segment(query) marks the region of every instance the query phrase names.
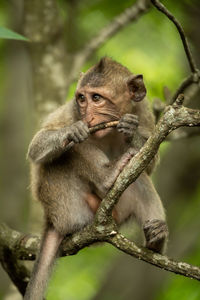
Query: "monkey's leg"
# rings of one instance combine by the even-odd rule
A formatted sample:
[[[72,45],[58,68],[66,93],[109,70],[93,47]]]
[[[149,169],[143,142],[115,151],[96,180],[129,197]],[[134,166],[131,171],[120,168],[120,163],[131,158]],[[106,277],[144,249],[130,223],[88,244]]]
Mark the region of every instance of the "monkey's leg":
[[[86,201],[88,204],[93,213],[95,214],[99,207],[101,202],[101,200],[98,196],[93,193],[89,193],[87,196]],[[112,215],[116,222],[118,222],[116,209],[113,209]]]
[[[111,170],[108,177],[107,177],[105,182],[104,183],[103,187],[104,197],[111,188],[115,182],[117,178],[122,171],[123,169],[128,163],[131,159],[137,152],[134,148],[130,147],[120,158],[118,161],[113,164],[109,164],[111,165],[109,166]]]
[[[41,246],[40,252],[34,266],[32,274],[25,294],[24,299],[27,300],[42,300],[44,295],[48,279],[49,279],[51,272],[52,267],[57,255],[58,249],[63,238],[53,227],[46,229]]]
[[[133,191],[138,199],[136,199],[134,207],[134,212],[137,219],[142,226],[145,235],[146,243],[146,247],[154,251],[161,253],[163,252],[165,247],[168,234],[168,228],[166,223],[166,219],[164,209],[161,200],[154,187],[149,176],[144,172],[133,185]]]
[[[119,218],[119,224],[123,223],[131,214],[134,215],[144,231],[146,242],[145,246],[150,249],[159,253],[163,252],[166,242],[168,235],[168,231],[164,209],[161,201],[148,175],[144,171],[138,179],[125,190],[120,199],[116,207]]]
[[[87,194],[86,201],[93,213],[95,214],[97,210],[98,209],[101,202],[101,199],[96,195],[92,193],[88,193],[90,194]]]

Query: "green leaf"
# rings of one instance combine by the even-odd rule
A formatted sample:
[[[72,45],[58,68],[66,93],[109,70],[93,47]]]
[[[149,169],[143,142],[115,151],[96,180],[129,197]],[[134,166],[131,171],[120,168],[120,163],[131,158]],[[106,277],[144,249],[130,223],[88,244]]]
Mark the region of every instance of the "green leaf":
[[[0,38],[7,39],[12,39],[16,40],[29,41],[28,38],[25,37],[6,28],[2,27],[0,27]]]

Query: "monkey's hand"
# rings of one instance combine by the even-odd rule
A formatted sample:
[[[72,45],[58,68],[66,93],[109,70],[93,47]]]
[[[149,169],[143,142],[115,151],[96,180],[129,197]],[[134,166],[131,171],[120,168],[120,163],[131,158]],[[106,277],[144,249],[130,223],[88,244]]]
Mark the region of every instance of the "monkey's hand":
[[[84,141],[84,140],[88,138],[89,133],[89,129],[87,125],[82,121],[77,121],[79,122],[76,122],[69,127],[66,134],[64,138],[64,143],[62,144],[67,145],[69,141],[70,142],[73,141],[75,143],[80,143]]]
[[[117,130],[125,135],[126,138],[131,139],[133,137],[134,133],[137,128],[139,123],[138,118],[138,116],[133,114],[124,114],[119,121],[118,125],[117,126]]]

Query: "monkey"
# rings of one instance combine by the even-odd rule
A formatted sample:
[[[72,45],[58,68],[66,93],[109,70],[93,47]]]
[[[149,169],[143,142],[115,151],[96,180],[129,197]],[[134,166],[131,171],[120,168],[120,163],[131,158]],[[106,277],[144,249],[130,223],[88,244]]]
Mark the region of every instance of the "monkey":
[[[154,118],[146,99],[146,88],[141,74],[135,75],[124,66],[108,57],[103,57],[98,63],[90,68],[86,73],[81,75],[77,85],[74,99],[61,106],[47,117],[29,145],[28,156],[31,162],[31,187],[33,195],[41,202],[44,210],[45,228],[41,244],[41,248],[32,273],[25,295],[24,300],[38,300],[43,299],[47,282],[50,275],[52,266],[58,254],[60,245],[64,237],[78,231],[88,224],[91,223],[102,200],[112,185],[127,161],[139,151],[154,130]],[[164,208],[149,176],[154,168],[157,159],[155,157],[142,174],[122,194],[113,211],[113,217],[119,226],[133,215],[143,230],[145,238],[145,246],[155,252],[163,253],[168,236],[168,230]],[[117,127],[103,129],[89,135],[89,128],[98,124],[119,120]],[[71,149],[66,150],[67,146],[72,140],[75,144]]]

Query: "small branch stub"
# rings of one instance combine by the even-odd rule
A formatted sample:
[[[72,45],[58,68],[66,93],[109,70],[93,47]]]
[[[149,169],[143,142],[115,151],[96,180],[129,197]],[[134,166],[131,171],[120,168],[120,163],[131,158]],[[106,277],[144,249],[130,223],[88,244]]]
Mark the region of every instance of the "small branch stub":
[[[179,106],[183,105],[184,99],[184,94],[179,94],[175,102],[175,104]]]

